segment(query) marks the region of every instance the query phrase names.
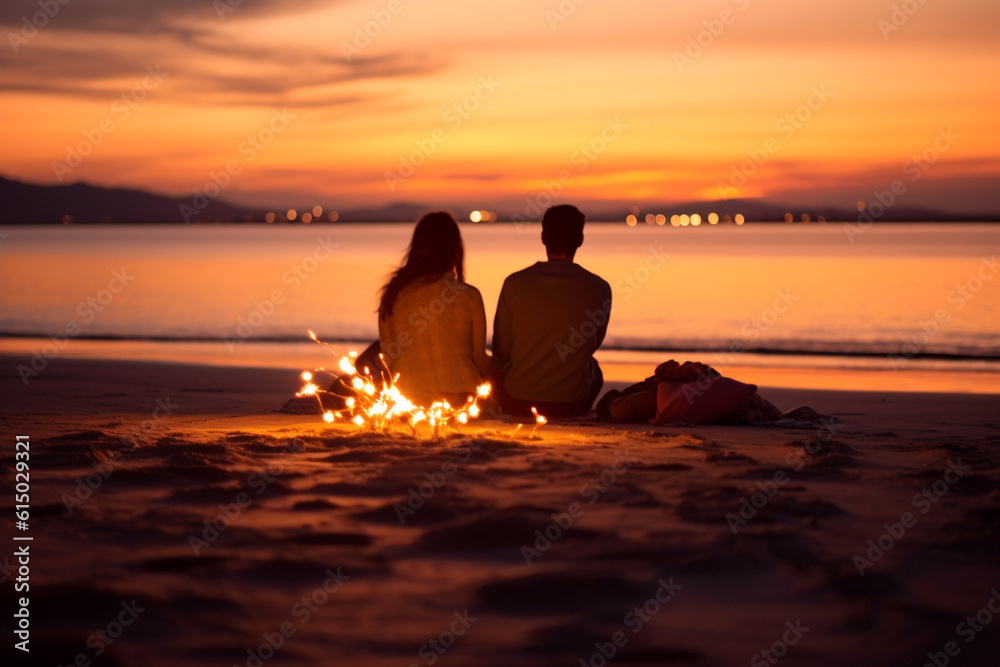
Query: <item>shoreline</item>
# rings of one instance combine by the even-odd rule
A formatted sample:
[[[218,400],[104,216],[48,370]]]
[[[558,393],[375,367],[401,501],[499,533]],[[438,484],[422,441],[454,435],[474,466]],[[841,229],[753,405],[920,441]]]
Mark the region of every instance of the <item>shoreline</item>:
[[[681,350],[662,352],[599,350],[597,356],[605,375],[606,382],[627,385],[639,382],[651,375],[657,364],[670,358],[699,360],[714,367],[724,375],[763,387],[805,390],[881,391],[927,393],[956,393],[1000,396],[1000,363],[968,361],[946,363],[935,361],[916,360],[898,364],[898,369],[871,367],[871,360],[864,357],[845,357],[741,354],[706,354]],[[60,350],[47,338],[0,338],[0,358],[35,357],[36,365],[58,364],[63,360],[127,361],[137,363],[197,363],[213,368],[270,368],[298,372],[315,369],[322,365],[334,366],[335,358],[324,348],[311,341],[299,343],[262,343],[247,341],[233,347],[221,342],[161,342],[130,340],[72,340]],[[364,341],[349,341],[335,346],[339,351],[362,350],[369,344]],[[54,352],[51,360],[43,356]]]

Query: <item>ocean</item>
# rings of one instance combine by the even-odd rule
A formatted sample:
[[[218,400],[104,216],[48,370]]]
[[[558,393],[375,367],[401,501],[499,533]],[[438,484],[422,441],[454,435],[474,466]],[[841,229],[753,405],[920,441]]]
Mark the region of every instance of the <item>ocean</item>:
[[[996,254],[1000,246],[1000,226],[981,224],[881,224],[864,229],[855,224],[760,224],[684,227],[590,223],[576,261],[612,284],[614,308],[600,359],[611,381],[639,381],[666,358],[698,359],[740,379],[778,386],[886,390],[1000,392],[1000,292]],[[0,352],[124,359],[141,359],[305,368],[329,363],[330,353],[358,349],[377,336],[375,313],[377,291],[405,252],[413,224],[326,224],[303,225],[9,226],[0,229]],[[467,281],[483,292],[489,329],[504,276],[544,258],[539,224],[463,224]],[[309,329],[329,344],[326,348],[307,339]]]

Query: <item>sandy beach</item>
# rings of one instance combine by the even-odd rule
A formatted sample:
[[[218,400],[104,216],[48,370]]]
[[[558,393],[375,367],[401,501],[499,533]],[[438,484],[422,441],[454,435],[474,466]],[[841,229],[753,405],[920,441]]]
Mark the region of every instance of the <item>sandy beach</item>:
[[[83,665],[595,665],[861,665],[992,665],[1000,642],[1000,436],[996,395],[761,390],[784,410],[805,404],[840,420],[815,427],[618,425],[589,421],[546,425],[535,431],[486,419],[442,434],[373,433],[277,411],[301,383],[293,370],[58,359],[25,386],[15,373],[4,373],[4,498],[13,505],[15,441],[30,442],[30,517],[8,546],[3,554],[5,650],[18,664]],[[24,596],[29,610],[30,657],[11,648]],[[30,589],[15,593],[17,550],[29,544]],[[8,356],[1,360],[9,372],[26,359]]]

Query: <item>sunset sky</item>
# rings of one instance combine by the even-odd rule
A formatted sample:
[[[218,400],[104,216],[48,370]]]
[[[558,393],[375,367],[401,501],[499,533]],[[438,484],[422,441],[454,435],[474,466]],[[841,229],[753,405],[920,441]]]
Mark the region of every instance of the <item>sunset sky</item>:
[[[454,0],[181,0],[163,4],[127,0],[7,0],[0,9],[4,40],[0,53],[1,176],[38,183],[85,182],[186,197],[215,179],[227,182],[220,199],[262,206],[318,204],[336,207],[412,202],[442,205],[523,206],[524,199],[554,187],[574,203],[597,200],[631,202],[751,197],[850,208],[900,179],[906,186],[898,201],[965,212],[1000,211],[1000,39],[1000,5],[994,0],[846,0],[818,3],[784,0],[723,0],[676,2],[649,0],[508,0],[490,3]]]

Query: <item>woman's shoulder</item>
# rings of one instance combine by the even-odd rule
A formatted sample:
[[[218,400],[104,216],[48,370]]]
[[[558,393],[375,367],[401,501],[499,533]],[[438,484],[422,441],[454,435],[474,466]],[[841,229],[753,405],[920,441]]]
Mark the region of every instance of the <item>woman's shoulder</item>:
[[[442,279],[444,286],[450,291],[456,294],[462,295],[468,298],[483,300],[480,291],[473,285],[449,276]]]

